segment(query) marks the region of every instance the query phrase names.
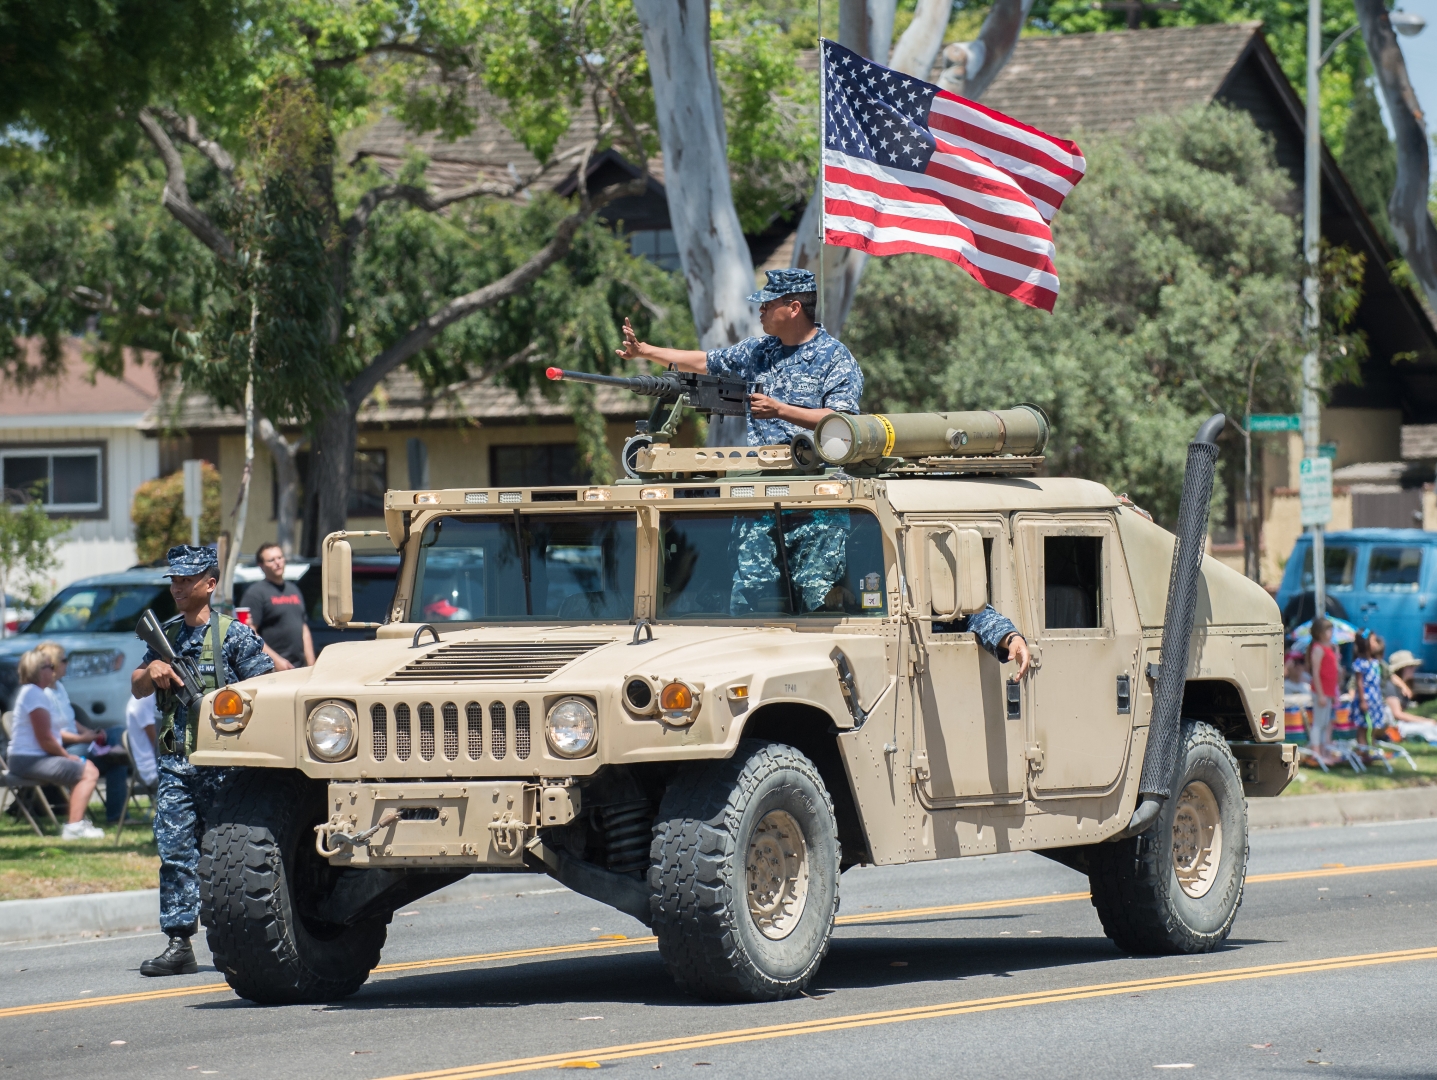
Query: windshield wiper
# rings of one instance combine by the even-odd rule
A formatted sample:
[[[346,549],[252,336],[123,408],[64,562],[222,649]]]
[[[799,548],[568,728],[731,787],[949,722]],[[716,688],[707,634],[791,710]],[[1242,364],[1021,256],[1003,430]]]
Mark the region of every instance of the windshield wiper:
[[[799,614],[799,607],[795,595],[787,557],[782,522],[782,504],[776,501],[774,505],[776,521],[776,542],[781,580],[788,607],[788,612],[795,615]]]
[[[532,617],[531,573],[528,550],[525,543],[520,509],[516,506],[513,511],[513,515],[518,555],[520,560],[524,587],[526,616]]]

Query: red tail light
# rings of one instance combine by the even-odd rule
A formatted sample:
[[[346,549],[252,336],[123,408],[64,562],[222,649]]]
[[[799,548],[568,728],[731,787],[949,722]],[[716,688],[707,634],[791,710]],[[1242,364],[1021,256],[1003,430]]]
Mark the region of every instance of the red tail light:
[[[1423,628],[1423,644],[1437,644],[1437,623],[1424,623]]]

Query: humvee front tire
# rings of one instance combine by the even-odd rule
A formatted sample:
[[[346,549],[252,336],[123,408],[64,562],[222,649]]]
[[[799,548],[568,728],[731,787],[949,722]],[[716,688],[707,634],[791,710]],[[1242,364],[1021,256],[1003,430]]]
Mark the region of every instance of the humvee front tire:
[[[203,840],[199,869],[201,918],[215,963],[237,995],[264,1005],[332,1001],[357,992],[379,960],[391,916],[376,916],[349,927],[325,923],[312,914],[333,887],[336,871],[315,851],[313,826],[326,819],[325,785],[293,772],[248,768],[222,789]]]
[[[810,983],[826,953],[838,907],[839,846],[834,808],[816,766],[803,754],[784,744],[743,740],[730,760],[706,763],[681,773],[667,788],[655,827],[649,875],[653,926],[665,964],[682,989],[711,1000],[762,1001],[795,996]]]
[[[1153,826],[1141,835],[1088,848],[1091,897],[1107,936],[1124,951],[1142,954],[1188,954],[1212,951],[1228,936],[1242,898],[1248,853],[1246,804],[1237,763],[1221,734],[1209,724],[1184,720],[1171,794]]]

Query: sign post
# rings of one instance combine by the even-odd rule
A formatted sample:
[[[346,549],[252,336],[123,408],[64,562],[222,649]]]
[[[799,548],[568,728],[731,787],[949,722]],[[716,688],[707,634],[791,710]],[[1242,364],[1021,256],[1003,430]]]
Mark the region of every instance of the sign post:
[[[197,546],[200,542],[200,523],[203,511],[202,461],[198,459],[188,459],[183,462],[184,512],[190,522],[191,544]]]
[[[1312,556],[1315,599],[1315,617],[1324,617],[1326,608],[1324,528],[1330,523],[1332,514],[1332,460],[1324,456],[1304,458],[1300,466],[1299,490],[1301,511],[1301,524],[1313,532]]]

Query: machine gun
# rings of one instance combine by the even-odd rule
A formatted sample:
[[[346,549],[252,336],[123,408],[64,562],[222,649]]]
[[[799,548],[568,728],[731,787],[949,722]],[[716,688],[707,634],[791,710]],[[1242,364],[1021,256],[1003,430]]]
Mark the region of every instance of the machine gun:
[[[181,685],[172,691],[179,704],[188,709],[201,700],[205,692],[203,682],[197,666],[194,662],[175,653],[158,620],[151,609],[146,609],[136,626],[135,633],[158,657],[170,666],[181,681]]]
[[[653,413],[642,429],[656,439],[665,441],[674,436],[685,407],[701,412],[726,416],[746,416],[749,385],[743,379],[670,369],[662,375],[642,375],[631,377],[608,376],[548,367],[545,374],[551,381],[569,381],[612,386],[657,399]],[[670,406],[669,418],[656,427],[664,406]],[[762,392],[761,384],[755,387],[754,392]]]

